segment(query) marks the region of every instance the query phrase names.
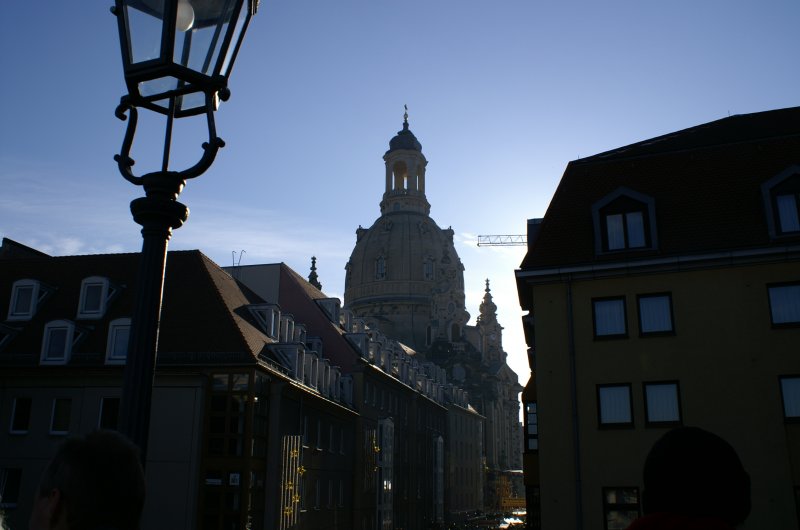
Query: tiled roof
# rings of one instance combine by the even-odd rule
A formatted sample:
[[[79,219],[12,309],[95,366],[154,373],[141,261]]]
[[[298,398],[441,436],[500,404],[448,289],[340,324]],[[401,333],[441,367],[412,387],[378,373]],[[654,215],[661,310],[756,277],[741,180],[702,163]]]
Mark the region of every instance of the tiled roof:
[[[18,358],[30,357],[32,364],[38,363],[45,323],[54,320],[71,320],[85,332],[84,339],[73,349],[73,362],[92,364],[104,360],[110,320],[132,316],[135,290],[137,286],[139,254],[106,254],[98,255],[4,259],[0,268],[0,298],[2,317],[6,317],[13,283],[20,279],[34,279],[52,288],[52,293],[41,305],[31,320],[5,322],[9,326],[21,330],[3,349],[0,356],[13,354]],[[168,254],[158,352],[169,358],[186,353],[202,354],[233,354],[245,359],[254,358],[270,340],[256,325],[246,307],[249,303],[262,302],[257,296],[237,282],[199,251],[176,251]],[[119,293],[111,302],[103,318],[98,320],[77,319],[78,307],[82,280],[91,276],[105,277],[120,288]]]
[[[310,336],[317,336],[321,338],[324,346],[323,356],[331,360],[332,364],[340,367],[343,373],[349,373],[355,368],[359,355],[343,334],[343,330],[337,325],[331,322],[323,310],[314,300],[329,298],[284,263],[275,265],[280,267],[280,285],[278,302],[282,310],[292,314],[296,322],[304,324]]]
[[[575,161],[569,163],[541,224],[541,229],[521,265],[522,269],[546,268],[681,255],[785,245],[787,240],[775,241],[770,239],[760,185],[790,167],[800,165],[800,107],[745,115],[734,116]],[[654,199],[658,244],[657,249],[624,253],[595,254],[592,204],[623,186]]]

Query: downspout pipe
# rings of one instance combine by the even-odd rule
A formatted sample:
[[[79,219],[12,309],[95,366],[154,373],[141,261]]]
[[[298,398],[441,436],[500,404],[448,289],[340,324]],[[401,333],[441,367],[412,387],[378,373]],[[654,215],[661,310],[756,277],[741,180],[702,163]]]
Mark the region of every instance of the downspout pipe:
[[[567,307],[568,352],[570,376],[570,390],[574,453],[574,478],[576,491],[575,498],[576,530],[583,530],[582,490],[582,482],[580,434],[578,416],[577,393],[576,356],[573,305],[572,280],[568,278],[566,283]]]

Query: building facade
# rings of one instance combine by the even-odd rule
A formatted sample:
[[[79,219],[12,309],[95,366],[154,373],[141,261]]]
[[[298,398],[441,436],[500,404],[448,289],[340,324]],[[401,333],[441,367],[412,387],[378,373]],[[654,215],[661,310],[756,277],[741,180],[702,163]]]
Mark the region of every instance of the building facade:
[[[447,379],[465,390],[476,411],[486,419],[480,444],[484,453],[486,475],[484,504],[488,509],[501,507],[497,484],[501,476],[518,477],[507,472],[522,468],[518,394],[522,390],[517,376],[508,366],[502,344],[502,326],[497,322],[496,307],[492,300],[488,279],[484,299],[475,325],[468,325],[470,317],[465,305],[464,267],[455,248],[453,228],[441,229],[430,216],[430,204],[425,193],[427,161],[420,142],[410,130],[406,114],[402,129],[389,141],[389,150],[383,155],[385,190],[380,205],[380,217],[368,228],[359,227],[356,231],[356,243],[346,267],[344,307],[366,323],[368,327],[396,340],[413,350],[421,360],[443,368]]]
[[[539,518],[528,517],[532,528],[622,529],[641,513],[643,461],[652,444],[671,427],[682,425],[702,427],[723,437],[734,446],[752,480],[752,512],[742,528],[797,528],[800,496],[800,186],[800,107],[725,118],[569,163],[544,218],[529,222],[529,250],[516,275],[521,306],[530,313],[524,318],[532,375],[525,392],[525,469],[529,511],[539,510]]]

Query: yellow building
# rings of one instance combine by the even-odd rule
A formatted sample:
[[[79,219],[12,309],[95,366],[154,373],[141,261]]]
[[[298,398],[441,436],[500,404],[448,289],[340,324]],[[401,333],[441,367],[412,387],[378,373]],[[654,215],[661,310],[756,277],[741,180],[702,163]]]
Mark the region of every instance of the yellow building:
[[[530,313],[524,318],[532,375],[522,399],[527,410],[525,467],[530,528],[623,529],[641,513],[642,465],[650,446],[671,427],[682,425],[702,427],[723,437],[734,446],[752,479],[752,511],[743,529],[798,528],[800,490],[800,107],[725,118],[569,163],[544,218],[529,223],[529,250],[516,274],[521,306]]]

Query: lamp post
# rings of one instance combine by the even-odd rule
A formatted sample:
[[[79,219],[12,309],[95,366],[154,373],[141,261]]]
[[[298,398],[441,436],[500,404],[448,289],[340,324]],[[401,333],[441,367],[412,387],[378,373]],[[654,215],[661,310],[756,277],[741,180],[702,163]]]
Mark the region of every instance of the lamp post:
[[[118,21],[123,67],[128,94],[122,97],[116,112],[117,118],[129,121],[120,153],[115,156],[121,174],[127,181],[144,188],[145,196],[132,201],[130,208],[135,221],[142,226],[143,242],[126,365],[124,370],[121,409],[121,429],[140,449],[143,464],[146,459],[152,393],[168,241],[173,229],[179,228],[188,218],[188,208],[176,201],[187,180],[199,176],[209,168],[224,142],[216,136],[214,113],[220,101],[228,99],[227,81],[250,20],[257,10],[259,0],[116,0],[112,10]],[[139,176],[133,175],[130,151],[135,134],[138,114],[137,106],[166,115],[166,129],[161,170]],[[169,159],[173,119],[204,114],[210,140],[202,145],[203,153],[195,165],[180,171],[169,170]]]

